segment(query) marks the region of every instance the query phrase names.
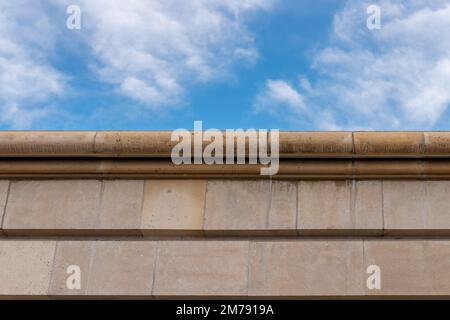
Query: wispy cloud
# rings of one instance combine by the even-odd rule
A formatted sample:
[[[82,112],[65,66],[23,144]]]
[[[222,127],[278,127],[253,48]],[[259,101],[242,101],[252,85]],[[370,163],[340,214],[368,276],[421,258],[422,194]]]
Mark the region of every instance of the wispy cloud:
[[[65,77],[49,63],[47,53],[52,50],[53,34],[50,21],[46,14],[41,1],[16,1],[0,0],[0,122],[12,128],[29,128],[32,123],[49,115],[53,109],[47,105],[51,97],[60,95],[64,92]]]
[[[316,79],[311,85],[285,84],[295,90],[309,108],[302,116],[306,117],[318,127],[324,129],[340,127],[345,128],[394,129],[421,129],[432,128],[441,117],[450,104],[450,38],[447,33],[450,28],[450,1],[400,1],[388,0],[374,2],[381,7],[381,18],[382,24],[380,30],[370,30],[366,28],[366,9],[373,1],[353,1],[348,1],[342,11],[334,16],[334,30],[327,46],[315,54],[311,66]],[[255,99],[258,106],[261,96],[265,95],[264,91]],[[283,103],[288,111],[292,109],[291,104]],[[279,103],[278,108],[283,107],[281,101],[274,101]]]
[[[91,48],[96,59],[93,66],[101,80],[115,85],[120,93],[153,109],[174,105],[182,100],[187,88],[195,84],[224,77],[233,63],[254,61],[259,55],[254,45],[252,35],[246,28],[246,15],[251,12],[270,9],[271,0],[255,0],[239,1],[220,0],[170,1],[150,0],[116,1],[100,0],[93,1],[82,0],[81,4],[84,14],[85,39]]]
[[[69,0],[32,1],[22,0],[15,1],[0,0],[0,125],[15,128],[26,128],[56,112],[65,111],[57,103],[59,97],[67,97],[69,92],[78,91],[77,87],[71,87],[69,70],[66,69],[67,59],[77,59],[77,63],[89,66],[90,75],[120,96],[126,97],[135,105],[154,111],[160,111],[185,102],[185,93],[196,85],[225,78],[231,73],[234,65],[241,63],[255,63],[259,54],[254,44],[253,34],[247,29],[248,18],[252,13],[270,10],[273,0],[198,0],[190,1],[168,0],[133,0],[127,1],[91,0],[81,0],[75,3],[81,7],[82,17],[82,29],[72,32],[65,29],[66,7],[74,2]],[[89,52],[74,51],[70,58],[65,57],[66,51],[58,49],[56,45],[75,41]],[[60,63],[58,68],[53,61],[57,54]]]
[[[257,112],[262,111],[268,111],[278,115],[280,106],[289,108],[292,113],[300,114],[305,111],[304,99],[302,96],[293,86],[286,82],[281,80],[271,80],[267,80],[263,89],[257,96],[255,100],[254,106]]]

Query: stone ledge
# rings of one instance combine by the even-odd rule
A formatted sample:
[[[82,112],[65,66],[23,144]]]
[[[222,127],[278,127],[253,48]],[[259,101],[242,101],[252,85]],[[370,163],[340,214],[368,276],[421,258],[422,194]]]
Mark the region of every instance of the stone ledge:
[[[337,159],[287,159],[281,160],[278,173],[272,176],[261,175],[261,164],[234,164],[224,165],[191,164],[175,165],[168,159],[127,159],[0,159],[0,179],[95,179],[106,178],[113,179],[117,178],[124,179],[149,178],[172,179],[176,178],[187,179],[209,178],[254,179],[307,179],[411,179],[450,179],[450,159],[427,159],[423,160],[403,159],[357,159],[353,160]]]
[[[211,298],[218,297],[283,297],[287,298],[316,297],[364,298],[377,297],[450,297],[450,259],[450,240],[397,240],[393,241],[373,240],[338,240],[272,241],[268,240],[232,241],[81,241],[1,240],[0,248],[0,299],[19,297],[39,299],[52,298],[138,297],[143,298],[199,297]],[[370,265],[379,266],[381,273],[381,289],[368,289],[366,285],[367,269]],[[67,284],[68,266],[78,266],[80,273],[80,289],[68,289]]]
[[[254,180],[181,179],[91,180],[0,180],[0,229],[4,236],[79,237],[145,236],[150,237],[215,237],[219,236],[232,237],[265,236],[277,237],[290,236],[296,237],[311,236],[380,236],[384,235],[427,236],[450,236],[450,181],[444,180]]]
[[[171,141],[171,131],[2,131],[0,135],[0,157],[136,157],[165,158],[170,157],[171,151],[176,142]],[[374,157],[389,158],[396,157],[405,158],[450,157],[450,132],[317,132],[281,131],[280,136],[280,158],[359,158]]]

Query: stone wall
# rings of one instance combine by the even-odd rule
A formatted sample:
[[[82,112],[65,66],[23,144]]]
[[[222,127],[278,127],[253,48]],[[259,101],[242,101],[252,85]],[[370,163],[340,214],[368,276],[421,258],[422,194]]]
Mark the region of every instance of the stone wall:
[[[133,140],[112,139],[107,154],[93,153],[94,139],[105,139],[97,133],[77,133],[74,141],[71,133],[53,133],[50,140],[44,133],[29,133],[21,136],[11,133],[0,133],[0,206],[0,298],[96,298],[101,297],[146,298],[238,297],[247,298],[297,298],[450,297],[450,186],[448,156],[450,136],[445,133],[413,133],[419,143],[417,148],[407,139],[411,133],[362,133],[367,147],[362,156],[354,152],[355,133],[306,133],[281,133],[285,149],[280,165],[286,170],[273,178],[262,178],[245,166],[213,168],[203,164],[188,170],[174,167],[164,155],[168,133],[144,133]],[[79,266],[80,288],[69,288],[70,266]],[[371,266],[379,268],[380,288],[368,287]],[[351,146],[348,158],[332,154],[333,147],[342,151],[342,144]],[[147,154],[135,160],[133,152],[145,147]],[[127,134],[110,132],[104,137],[116,137]],[[310,147],[325,144],[321,153]],[[355,170],[356,162],[360,168],[371,168],[368,172]],[[32,149],[28,142],[37,141]]]

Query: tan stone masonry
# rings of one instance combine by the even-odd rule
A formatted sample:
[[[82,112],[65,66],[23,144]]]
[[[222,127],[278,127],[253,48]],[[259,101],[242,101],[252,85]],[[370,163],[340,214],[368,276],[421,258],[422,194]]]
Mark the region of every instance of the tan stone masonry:
[[[266,240],[236,241],[218,240],[196,241],[189,240],[155,241],[97,241],[7,240],[0,242],[0,297],[30,297],[53,298],[66,296],[167,298],[174,297],[361,297],[379,296],[392,297],[448,296],[450,288],[450,241],[446,240],[345,240]],[[380,290],[368,290],[366,286],[366,267],[372,264],[378,264],[382,271],[382,286]],[[81,290],[68,290],[66,286],[66,267],[75,264],[79,265],[81,270]]]
[[[101,297],[159,299],[172,298],[372,298],[411,298],[450,297],[450,132],[280,132],[280,170],[274,177],[260,176],[260,165],[173,165],[169,154],[175,143],[170,141],[170,132],[21,132],[0,132],[0,298],[60,299],[97,298]],[[369,288],[367,282],[371,265],[380,268],[382,286],[378,289]],[[71,265],[81,271],[80,289],[69,288],[67,282]]]
[[[171,149],[178,143],[171,140],[171,131],[26,131],[2,131],[0,135],[0,156],[5,157],[142,157],[165,158],[170,157]],[[336,158],[373,157],[447,157],[450,152],[450,132],[293,132],[285,131],[280,133],[280,157],[285,158],[321,158],[325,157]]]
[[[242,236],[351,235],[414,235],[423,236],[450,235],[450,181],[442,180],[376,180],[303,180],[299,181],[239,180],[42,180],[0,181],[0,200],[4,206],[2,232],[9,236],[120,236],[126,235],[165,236]]]
[[[171,131],[2,131],[0,135],[0,155],[4,157],[74,157],[84,157],[88,156],[97,157],[132,157],[141,156],[157,158],[170,157],[171,149],[178,143],[171,140]],[[280,156],[284,158],[329,157],[349,158],[359,157],[447,157],[450,151],[450,132],[310,132],[282,131],[280,135]]]

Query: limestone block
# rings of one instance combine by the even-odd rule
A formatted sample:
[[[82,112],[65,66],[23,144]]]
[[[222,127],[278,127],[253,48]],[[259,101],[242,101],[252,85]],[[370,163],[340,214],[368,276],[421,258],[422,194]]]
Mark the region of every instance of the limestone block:
[[[382,229],[382,211],[381,182],[377,181],[303,181],[299,182],[298,193],[298,229],[300,234],[329,233],[340,233],[344,234],[361,233],[381,233]]]
[[[269,203],[270,203],[268,216],[267,229],[272,230],[287,231],[287,233],[295,228],[296,222],[296,215],[297,205],[296,201],[297,197],[297,184],[289,181],[271,181],[271,192],[269,196]]]
[[[366,289],[366,295],[408,296],[433,295],[450,295],[450,257],[450,244],[448,241],[434,240],[425,241],[409,240],[396,240],[394,241],[365,241],[364,245],[365,255],[365,268],[371,265],[376,265],[380,268],[381,284],[381,289]]]
[[[91,241],[58,241],[56,247],[56,252],[52,272],[51,280],[48,292],[48,296],[68,296],[85,295],[87,291],[90,267],[93,256],[95,242]],[[80,287],[78,289],[74,282],[74,277],[79,276]],[[75,270],[75,268],[79,268],[79,270]]]
[[[206,199],[205,220],[205,232],[216,233],[235,231],[245,230],[267,234],[274,232],[295,233],[296,207],[296,184],[292,182],[282,181],[239,181],[213,180],[208,182]]]
[[[8,297],[21,296],[23,297],[35,295],[41,297],[46,297],[51,273],[55,250],[56,241],[40,241],[2,240],[0,243],[0,297]]]
[[[72,233],[76,233],[95,228],[100,194],[100,190],[101,182],[96,180],[47,180],[45,181],[19,181],[11,183],[10,192],[4,220],[4,231],[8,234],[23,233],[24,231],[28,234],[43,232],[59,234],[63,229],[66,234]]]
[[[250,265],[249,296],[280,296],[284,297],[321,296],[349,296],[361,294],[364,289],[362,285],[362,241],[356,241],[257,241],[251,243],[250,256]]]
[[[127,235],[132,234],[140,234],[143,196],[144,180],[105,180],[103,183],[103,191],[101,205],[99,225],[98,228],[102,229],[102,233],[106,233],[110,232],[114,234],[126,233]]]
[[[347,229],[351,226],[351,207],[350,203],[351,199],[351,182],[347,181],[299,181],[298,210],[298,228],[300,232],[306,232],[309,230]]]
[[[237,241],[167,241],[160,244],[158,260],[155,276],[154,296],[177,296],[181,295],[198,296],[242,296],[247,294],[248,252],[249,242]]]
[[[126,296],[150,296],[152,291],[154,270],[156,255],[156,243],[149,241],[99,241],[95,243],[94,259],[90,270],[87,295],[104,296],[117,295]]]
[[[401,181],[383,181],[384,214],[385,228],[387,233],[413,233],[417,234],[426,233],[447,233],[450,228],[450,181],[414,181],[405,180]]]
[[[142,218],[142,230],[143,234],[184,233],[202,233],[203,221],[206,181],[202,180],[147,180],[145,184],[144,198]]]
[[[351,223],[354,229],[361,230],[371,230],[378,234],[382,233],[383,226],[382,189],[382,181],[370,180],[365,181],[363,180],[354,182],[352,186],[352,208],[351,210],[353,214],[351,215],[352,219]]]

